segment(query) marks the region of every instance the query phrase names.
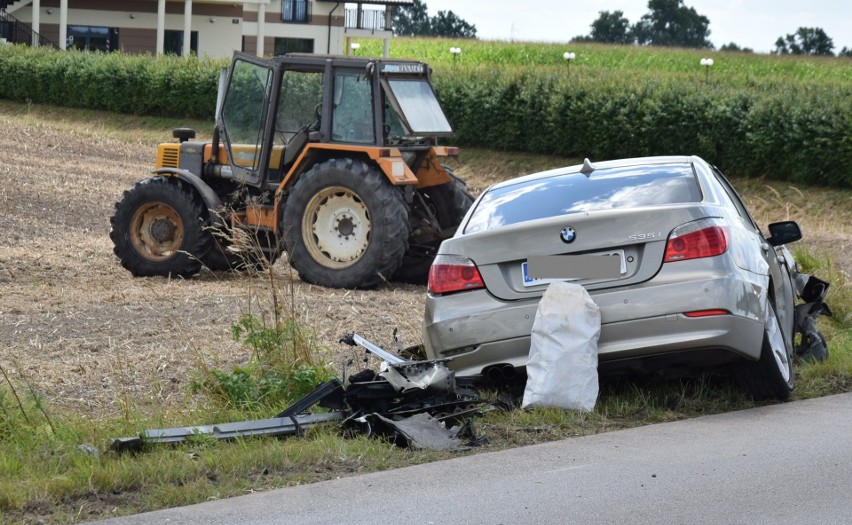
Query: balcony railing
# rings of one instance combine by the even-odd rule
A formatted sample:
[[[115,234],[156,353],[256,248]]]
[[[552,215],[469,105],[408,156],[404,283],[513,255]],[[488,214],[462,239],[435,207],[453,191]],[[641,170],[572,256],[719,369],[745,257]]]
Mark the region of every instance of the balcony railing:
[[[32,27],[20,21],[16,18],[7,14],[3,8],[0,12],[0,38],[9,43],[32,45],[35,36],[39,45],[59,49],[56,44],[43,36],[33,31]]]
[[[360,10],[360,19],[358,9],[345,9],[345,28],[352,29],[361,29],[375,31],[380,31],[391,30],[386,25],[386,12],[383,10]]]
[[[282,21],[286,23],[302,23],[306,24],[311,22],[311,3],[307,0],[282,0]]]

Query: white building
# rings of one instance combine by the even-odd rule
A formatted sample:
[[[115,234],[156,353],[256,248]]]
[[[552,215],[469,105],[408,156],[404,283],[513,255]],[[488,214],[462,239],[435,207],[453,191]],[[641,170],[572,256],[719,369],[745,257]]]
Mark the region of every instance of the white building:
[[[390,24],[390,7],[411,5],[414,0],[374,0],[350,3],[333,0],[14,0],[0,0],[0,14],[5,7],[6,19],[0,18],[0,36],[12,42],[22,42],[21,27],[32,28],[25,38],[38,46],[39,35],[61,49],[72,48],[107,51],[120,50],[130,53],[169,53],[217,57],[230,56],[235,49],[262,56],[296,52],[339,54],[348,52],[351,38],[383,38],[386,56],[392,34]]]

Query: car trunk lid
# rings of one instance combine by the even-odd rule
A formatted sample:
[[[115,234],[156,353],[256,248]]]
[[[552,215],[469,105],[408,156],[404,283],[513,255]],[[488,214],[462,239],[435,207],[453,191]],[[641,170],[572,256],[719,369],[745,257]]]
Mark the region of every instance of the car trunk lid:
[[[540,297],[553,280],[571,280],[592,291],[640,283],[653,277],[661,267],[668,235],[675,227],[705,216],[701,209],[693,204],[684,204],[576,213],[533,220],[466,235],[445,241],[440,252],[466,256],[477,265],[488,291],[500,299],[511,300]],[[596,257],[611,257],[596,264]],[[551,278],[533,279],[543,275]]]

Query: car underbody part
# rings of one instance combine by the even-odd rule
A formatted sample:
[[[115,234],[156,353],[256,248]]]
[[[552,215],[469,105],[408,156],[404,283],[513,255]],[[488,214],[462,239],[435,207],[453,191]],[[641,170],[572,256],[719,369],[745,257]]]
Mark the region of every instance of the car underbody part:
[[[314,391],[293,404],[273,418],[220,424],[144,430],[137,436],[111,439],[110,449],[120,452],[142,449],[145,444],[162,443],[178,443],[201,439],[227,440],[242,437],[302,435],[305,429],[324,423],[339,421],[344,432],[350,435],[381,436],[400,446],[416,448],[450,449],[481,444],[483,440],[475,438],[471,429],[470,418],[481,413],[480,409],[486,402],[473,391],[456,386],[454,373],[442,363],[447,360],[431,361],[410,361],[385,350],[356,334],[348,334],[340,341],[351,346],[361,346],[369,353],[382,359],[379,373],[369,368],[348,377],[346,367],[351,364],[351,359],[344,365],[343,382],[337,379],[320,384]],[[325,408],[329,412],[307,413],[315,405]]]
[[[801,335],[800,344],[796,345],[794,349],[796,354],[800,356],[804,361],[825,361],[828,357],[828,347],[825,339],[816,327],[816,320],[818,316],[823,315],[830,317],[833,315],[828,306],[823,301],[830,284],[808,274],[798,274],[796,281],[798,294],[804,303],[795,306],[794,329],[796,333]]]

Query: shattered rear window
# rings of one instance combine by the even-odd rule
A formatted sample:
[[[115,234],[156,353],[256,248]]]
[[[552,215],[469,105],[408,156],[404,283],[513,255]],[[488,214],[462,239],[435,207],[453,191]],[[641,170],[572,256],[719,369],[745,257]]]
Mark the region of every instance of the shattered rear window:
[[[464,232],[470,233],[542,218],[584,212],[702,201],[702,194],[690,164],[676,165],[640,166],[596,170],[589,175],[577,172],[521,182],[488,191],[476,207]]]

